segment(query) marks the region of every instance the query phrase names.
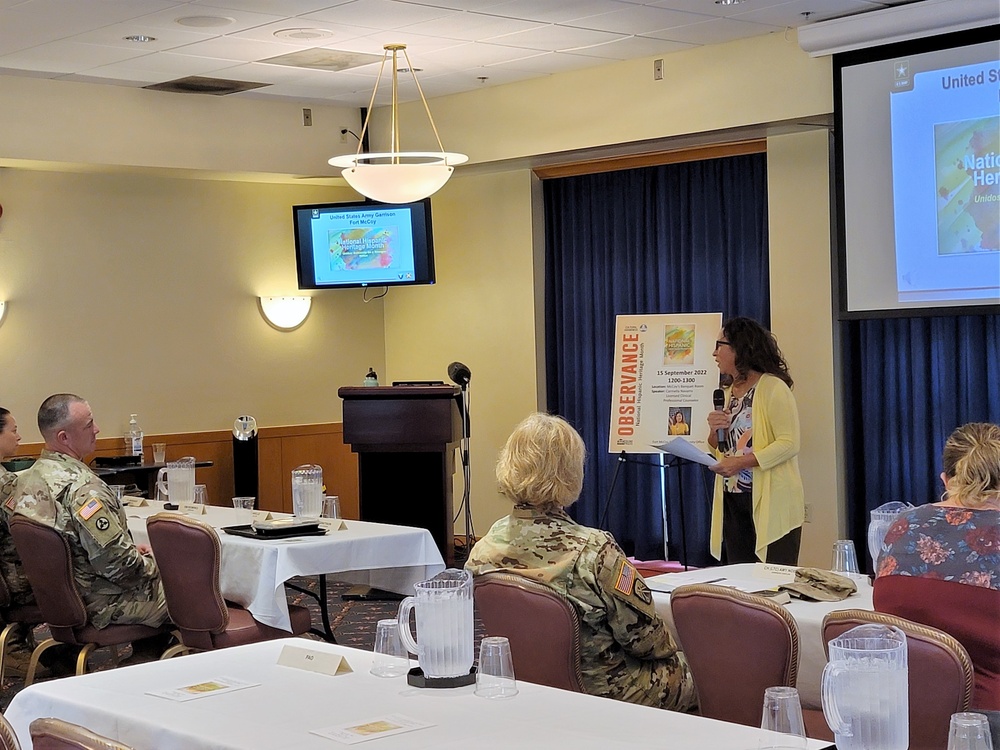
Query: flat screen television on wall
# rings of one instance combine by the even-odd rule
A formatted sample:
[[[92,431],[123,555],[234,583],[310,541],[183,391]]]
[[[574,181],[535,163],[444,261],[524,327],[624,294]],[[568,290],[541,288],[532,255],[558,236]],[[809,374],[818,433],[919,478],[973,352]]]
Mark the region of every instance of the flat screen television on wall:
[[[404,204],[385,204],[372,201],[293,206],[295,246],[299,288],[306,289],[424,285],[435,283],[435,274],[430,199]]]

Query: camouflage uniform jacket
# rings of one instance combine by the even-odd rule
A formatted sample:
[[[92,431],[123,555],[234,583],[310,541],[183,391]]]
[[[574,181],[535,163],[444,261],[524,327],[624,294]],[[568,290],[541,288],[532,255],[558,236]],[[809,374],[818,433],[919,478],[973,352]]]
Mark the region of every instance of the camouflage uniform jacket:
[[[655,611],[650,590],[610,534],[577,524],[563,511],[544,513],[532,507],[517,505],[511,515],[496,522],[485,537],[473,547],[466,568],[475,575],[498,570],[508,571],[545,584],[566,598],[574,605],[580,619],[583,685],[587,693],[665,709],[688,710],[696,704],[696,694],[688,665],[664,624]]]
[[[15,606],[26,606],[35,604],[34,596],[29,583],[21,565],[19,557],[5,520],[10,511],[6,504],[11,497],[15,494],[17,485],[17,476],[0,466],[0,508],[4,513],[4,520],[0,521],[0,572],[9,591],[11,598],[11,604]]]
[[[88,614],[88,622],[99,629],[112,624],[139,624],[158,626],[167,620],[167,613],[163,589],[155,561],[137,550],[128,531],[124,510],[109,487],[82,462],[65,454],[43,450],[40,459],[31,467],[20,474],[16,492],[4,506],[5,512],[29,517],[57,530],[68,542],[75,579]]]

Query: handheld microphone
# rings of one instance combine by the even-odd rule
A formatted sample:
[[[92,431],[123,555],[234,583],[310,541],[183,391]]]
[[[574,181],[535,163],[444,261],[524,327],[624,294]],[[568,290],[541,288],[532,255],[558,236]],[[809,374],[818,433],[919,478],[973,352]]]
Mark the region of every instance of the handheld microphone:
[[[449,378],[455,383],[464,389],[469,383],[471,379],[471,372],[467,366],[460,362],[456,361],[450,364],[447,369]]]
[[[716,431],[717,444],[720,451],[725,452],[728,447],[728,430],[723,428],[718,428]],[[725,395],[723,389],[716,389],[713,394],[713,403],[715,410],[722,411],[725,406]]]

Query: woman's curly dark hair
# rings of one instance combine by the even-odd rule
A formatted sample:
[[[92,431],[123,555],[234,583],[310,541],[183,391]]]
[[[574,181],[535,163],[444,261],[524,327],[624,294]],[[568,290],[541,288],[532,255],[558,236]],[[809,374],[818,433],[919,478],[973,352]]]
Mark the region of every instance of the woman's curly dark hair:
[[[791,388],[793,383],[785,361],[773,334],[756,321],[745,317],[736,317],[723,324],[723,332],[735,353],[735,367],[744,378],[751,370],[776,376],[786,383]]]

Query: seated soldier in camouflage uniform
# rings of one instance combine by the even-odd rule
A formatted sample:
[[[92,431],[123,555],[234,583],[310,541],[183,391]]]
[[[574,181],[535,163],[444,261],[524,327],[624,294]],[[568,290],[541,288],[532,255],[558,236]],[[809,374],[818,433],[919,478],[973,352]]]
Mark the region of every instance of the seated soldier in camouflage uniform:
[[[33,593],[21,566],[17,552],[5,521],[0,521],[0,571],[11,597],[11,605],[20,607],[33,605],[35,601]],[[6,668],[11,675],[21,677],[25,675],[34,644],[29,626],[19,625],[14,627],[8,637]],[[13,416],[7,409],[0,407],[0,462],[13,456],[21,439]],[[5,505],[16,490],[17,476],[0,466],[0,509],[6,518],[10,511]]]
[[[582,488],[585,445],[576,430],[560,417],[534,413],[517,426],[500,453],[496,469],[500,492],[515,503],[512,514],[496,522],[487,534],[472,549],[466,568],[475,575],[501,569],[545,584],[572,602],[580,619],[583,685],[587,693],[654,707],[685,711],[696,706],[696,694],[689,667],[662,620],[656,615],[650,590],[609,533],[576,524],[563,509],[576,501]]]
[[[75,576],[91,625],[100,628],[113,624],[139,624],[157,627],[167,621],[167,609],[158,569],[147,545],[135,546],[128,531],[124,511],[112,490],[82,460],[95,449],[98,430],[87,401],[70,394],[58,394],[48,398],[39,409],[38,425],[46,446],[35,464],[20,475],[16,492],[8,502],[14,514],[27,516],[59,531],[68,542]],[[154,643],[137,642],[133,651],[154,654],[164,645],[161,638]]]

